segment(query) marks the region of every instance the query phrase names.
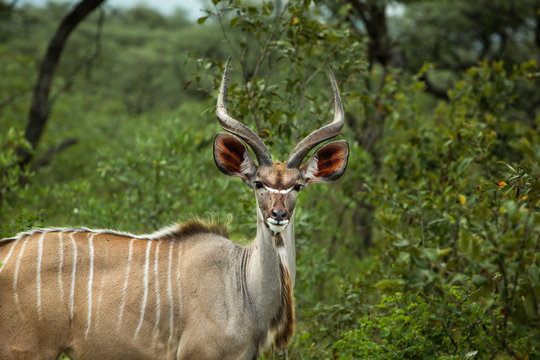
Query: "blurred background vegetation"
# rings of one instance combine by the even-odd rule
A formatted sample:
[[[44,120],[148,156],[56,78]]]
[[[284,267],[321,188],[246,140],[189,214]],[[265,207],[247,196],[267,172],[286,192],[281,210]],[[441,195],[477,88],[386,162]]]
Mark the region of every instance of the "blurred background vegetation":
[[[219,128],[213,111],[224,61],[233,55],[229,111],[259,133],[276,157],[283,159],[298,140],[333,117],[327,66],[332,68],[340,84],[347,122],[343,135],[352,148],[347,173],[333,185],[314,185],[302,193],[296,216],[298,267],[295,293],[298,325],[289,350],[264,356],[269,359],[540,359],[540,85],[540,0],[476,0],[372,0],[266,1],[214,0],[205,4],[206,14],[194,22],[182,11],[166,14],[141,6],[120,10],[105,4],[95,9],[75,28],[63,49],[47,101],[50,106],[43,133],[36,145],[29,141],[27,128],[36,81],[50,38],[76,4],[48,3],[38,7],[0,0],[0,236],[9,236],[33,226],[85,226],[147,233],[171,222],[197,216],[235,217],[230,227],[233,240],[245,244],[255,235],[255,199],[242,183],[221,175],[212,160],[212,141]]]

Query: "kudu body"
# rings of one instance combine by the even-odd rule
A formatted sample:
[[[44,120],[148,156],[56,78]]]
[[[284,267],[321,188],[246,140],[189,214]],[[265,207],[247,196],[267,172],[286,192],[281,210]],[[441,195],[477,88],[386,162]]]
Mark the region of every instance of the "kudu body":
[[[251,130],[228,115],[225,108],[229,63],[223,77],[217,105],[217,116],[221,126],[232,134],[219,133],[214,142],[214,159],[219,169],[227,175],[241,178],[255,193],[257,204],[257,233],[251,245],[244,247],[231,243],[224,229],[197,221],[176,225],[149,235],[135,235],[113,231],[78,228],[36,229],[0,241],[0,260],[5,264],[0,270],[0,359],[55,359],[63,352],[73,359],[255,359],[265,348],[284,348],[292,336],[294,324],[293,290],[295,274],[294,214],[298,192],[309,183],[335,180],[345,171],[349,148],[344,140],[325,144],[301,167],[302,158],[316,145],[339,134],[344,122],[341,102],[335,80],[331,73],[335,104],[335,117],[332,123],[314,132],[296,146],[286,162],[274,162],[261,139]],[[252,148],[258,161],[255,165],[244,142]]]

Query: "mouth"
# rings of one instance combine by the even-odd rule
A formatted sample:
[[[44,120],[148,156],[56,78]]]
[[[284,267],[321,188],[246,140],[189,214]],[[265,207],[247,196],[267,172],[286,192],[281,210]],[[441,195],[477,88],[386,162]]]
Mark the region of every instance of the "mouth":
[[[267,218],[266,221],[267,224],[272,231],[276,233],[282,232],[286,227],[289,223],[289,220],[284,220],[278,221],[272,218]]]

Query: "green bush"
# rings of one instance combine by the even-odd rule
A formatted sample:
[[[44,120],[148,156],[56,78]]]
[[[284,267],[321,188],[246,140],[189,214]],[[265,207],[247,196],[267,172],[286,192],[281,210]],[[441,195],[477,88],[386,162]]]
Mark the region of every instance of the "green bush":
[[[528,84],[527,75],[535,64],[526,64],[507,75],[500,63],[483,64],[468,71],[467,76],[450,92],[451,102],[439,104],[432,120],[413,112],[390,125],[387,130],[399,135],[399,142],[394,136],[385,138],[393,142],[384,144],[386,155],[382,174],[371,195],[377,203],[376,217],[381,236],[373,252],[380,252],[381,270],[371,288],[361,287],[362,291],[381,291],[381,301],[365,309],[345,296],[344,309],[350,313],[358,312],[357,323],[333,345],[340,358],[402,359],[409,358],[433,358],[456,359],[479,358],[523,358],[540,356],[538,316],[538,250],[540,231],[538,202],[540,194],[540,138],[531,123],[511,120],[517,87]]]
[[[401,293],[384,296],[379,304],[370,307],[363,316],[357,318],[358,328],[345,332],[340,340],[334,342],[334,348],[340,359],[360,358],[365,359],[457,359],[486,358],[493,354],[494,344],[490,344],[489,331],[493,329],[492,319],[488,317],[478,303],[472,300],[467,288],[452,286],[444,289],[445,296],[427,296],[421,293],[405,296]]]

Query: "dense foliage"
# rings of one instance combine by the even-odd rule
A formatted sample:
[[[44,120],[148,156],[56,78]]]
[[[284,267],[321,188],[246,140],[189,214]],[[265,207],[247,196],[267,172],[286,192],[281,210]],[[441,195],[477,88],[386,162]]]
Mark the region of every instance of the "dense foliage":
[[[267,354],[265,358],[340,359],[540,359],[540,157],[538,67],[540,46],[534,48],[534,34],[526,32],[540,16],[540,5],[530,0],[510,9],[520,16],[502,19],[505,44],[490,36],[479,50],[474,37],[481,33],[498,34],[503,30],[495,26],[500,1],[483,11],[479,4],[460,1],[451,10],[445,1],[402,1],[403,13],[386,18],[403,40],[393,45],[402,49],[409,60],[402,68],[378,62],[369,55],[374,42],[354,20],[354,5],[329,1],[263,2],[260,6],[238,0],[213,1],[205,16],[192,25],[180,12],[167,16],[142,8],[93,14],[71,38],[55,82],[56,103],[42,142],[36,150],[37,159],[64,137],[78,138],[78,144],[54,156],[46,166],[17,167],[17,149],[27,145],[22,136],[28,109],[29,94],[46,41],[69,6],[50,4],[43,8],[11,9],[1,6],[0,147],[0,235],[7,236],[30,226],[81,225],[146,233],[174,221],[198,215],[226,220],[233,213],[230,229],[234,240],[246,244],[255,231],[255,199],[242,183],[220,175],[212,160],[212,140],[219,129],[212,111],[226,56],[233,55],[229,111],[259,133],[276,157],[283,159],[298,140],[332,118],[331,92],[326,72],[331,66],[340,84],[348,121],[343,136],[351,146],[348,171],[335,185],[313,185],[301,195],[296,216],[298,266],[295,293],[298,324],[292,344],[285,353]],[[476,35],[466,31],[472,20],[459,14],[481,14]],[[427,76],[440,89],[446,87],[443,100],[436,100]],[[366,5],[386,2],[358,1]]]

